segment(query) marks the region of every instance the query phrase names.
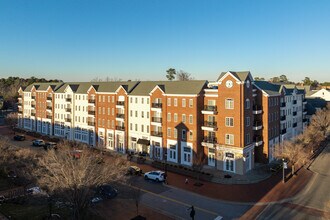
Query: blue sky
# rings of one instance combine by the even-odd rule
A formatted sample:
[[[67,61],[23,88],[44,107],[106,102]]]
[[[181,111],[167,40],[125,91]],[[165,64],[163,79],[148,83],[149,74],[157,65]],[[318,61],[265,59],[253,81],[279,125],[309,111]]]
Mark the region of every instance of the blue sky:
[[[10,76],[55,78],[67,81],[89,81],[96,77],[104,78],[108,76],[112,78],[150,80],[165,80],[166,70],[171,67],[189,72],[196,79],[215,80],[220,72],[230,70],[250,70],[253,76],[261,76],[268,78],[285,74],[290,80],[299,81],[306,76],[322,81],[330,81],[330,1],[300,0],[275,0],[249,0],[244,1],[232,0],[225,1],[202,0],[198,1],[172,0],[120,0],[114,1],[102,0],[79,1],[75,0],[0,0],[0,78]]]

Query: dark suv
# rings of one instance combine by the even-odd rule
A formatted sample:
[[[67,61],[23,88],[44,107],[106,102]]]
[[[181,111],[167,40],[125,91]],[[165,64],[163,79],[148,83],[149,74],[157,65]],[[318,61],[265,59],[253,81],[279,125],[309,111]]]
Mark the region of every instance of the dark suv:
[[[14,140],[19,141],[24,141],[25,140],[25,136],[23,135],[15,135],[13,138]]]
[[[109,199],[116,197],[118,193],[118,191],[110,185],[102,185],[98,187],[97,186],[96,194],[101,196],[102,198]]]

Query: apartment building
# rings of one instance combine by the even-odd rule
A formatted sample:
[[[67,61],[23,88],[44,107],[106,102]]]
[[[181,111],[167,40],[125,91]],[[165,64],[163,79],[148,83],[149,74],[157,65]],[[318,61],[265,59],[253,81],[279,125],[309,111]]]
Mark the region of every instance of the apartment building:
[[[274,159],[274,150],[278,143],[291,138],[301,133],[306,125],[305,114],[306,110],[305,90],[293,85],[278,85],[263,81],[254,81],[250,72],[230,72],[222,72],[216,81],[210,82],[201,80],[183,81],[104,82],[64,83],[36,83],[24,88],[19,89],[18,111],[19,111],[18,125],[23,128],[45,134],[81,142],[93,146],[98,146],[122,153],[133,152],[143,152],[149,154],[151,159],[165,161],[190,166],[198,162],[198,155],[204,154],[206,158],[205,165],[210,168],[239,174],[243,174],[254,168],[255,162],[268,163]]]

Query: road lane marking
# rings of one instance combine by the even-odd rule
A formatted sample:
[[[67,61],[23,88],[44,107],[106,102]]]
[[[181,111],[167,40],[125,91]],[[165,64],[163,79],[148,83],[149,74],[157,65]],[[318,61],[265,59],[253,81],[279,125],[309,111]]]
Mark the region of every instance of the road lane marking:
[[[166,200],[171,201],[175,203],[176,203],[180,204],[184,206],[191,207],[191,204],[186,203],[178,200],[167,197],[166,196],[155,193],[148,190],[147,190],[137,187],[131,185],[130,187],[135,189],[140,190],[146,193],[148,193],[157,197],[159,197]],[[219,214],[215,212],[202,208],[194,206],[195,209],[205,212],[209,214],[216,215],[214,216],[219,216]]]

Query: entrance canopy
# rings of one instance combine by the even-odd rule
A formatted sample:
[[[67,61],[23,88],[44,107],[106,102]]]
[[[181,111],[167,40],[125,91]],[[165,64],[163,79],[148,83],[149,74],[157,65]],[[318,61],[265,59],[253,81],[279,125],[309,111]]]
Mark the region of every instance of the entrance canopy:
[[[149,146],[150,145],[150,141],[145,139],[138,139],[137,144],[140,144]]]

